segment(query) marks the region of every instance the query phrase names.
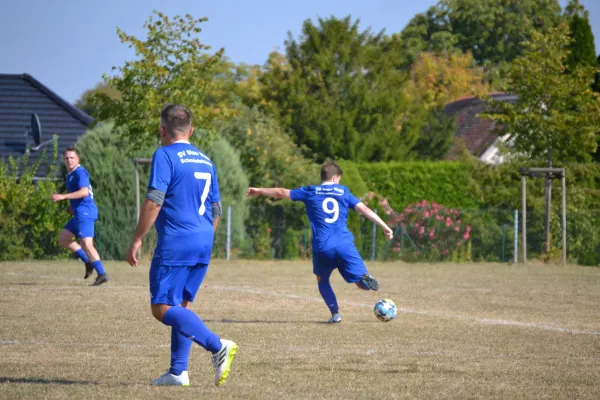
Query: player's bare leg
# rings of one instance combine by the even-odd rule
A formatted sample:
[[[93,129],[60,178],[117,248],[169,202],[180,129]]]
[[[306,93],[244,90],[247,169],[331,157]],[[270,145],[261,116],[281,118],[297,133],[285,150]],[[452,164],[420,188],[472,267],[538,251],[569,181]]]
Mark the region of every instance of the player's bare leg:
[[[93,244],[93,237],[80,238],[80,243],[82,248],[88,256],[90,261],[90,264],[98,271],[98,275],[92,286],[98,286],[105,283],[109,280],[108,275],[104,271],[99,255]]]
[[[73,233],[65,229],[63,229],[60,233],[59,242],[60,246],[71,251],[71,252],[75,252],[80,249],[81,249],[81,247],[77,242],[73,241],[74,237]]]
[[[59,241],[59,245],[77,255],[82,248],[75,240],[74,242],[75,237],[72,232],[64,228],[60,233]],[[85,264],[85,272],[84,279],[87,279],[92,274],[94,269],[88,255],[88,260]]]
[[[90,259],[91,262],[94,262],[101,259],[100,258],[99,253],[98,253],[93,244],[93,238],[81,238],[80,240],[81,246],[84,250]]]

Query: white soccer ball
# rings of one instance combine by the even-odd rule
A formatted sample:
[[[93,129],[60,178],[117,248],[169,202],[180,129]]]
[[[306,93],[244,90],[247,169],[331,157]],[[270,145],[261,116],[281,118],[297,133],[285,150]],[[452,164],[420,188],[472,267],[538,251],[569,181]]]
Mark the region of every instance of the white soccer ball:
[[[384,322],[388,322],[396,318],[397,314],[397,308],[394,302],[390,299],[380,299],[375,305],[374,310],[375,315],[379,320]]]

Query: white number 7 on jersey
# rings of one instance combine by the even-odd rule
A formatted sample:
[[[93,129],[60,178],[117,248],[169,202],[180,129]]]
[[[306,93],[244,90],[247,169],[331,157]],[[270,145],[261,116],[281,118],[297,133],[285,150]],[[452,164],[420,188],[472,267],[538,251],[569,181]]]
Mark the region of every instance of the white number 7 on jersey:
[[[204,180],[205,182],[204,188],[203,188],[201,196],[201,205],[199,209],[199,213],[200,215],[204,215],[206,210],[205,204],[204,204],[209,192],[211,184],[211,179],[212,177],[210,173],[196,172],[194,174],[195,179]]]
[[[334,215],[330,218],[325,218],[325,222],[329,223],[333,223],[334,222],[338,219],[339,215],[339,206],[337,201],[333,198],[330,197],[325,199],[324,200],[322,204],[323,211],[327,213],[328,214],[332,214]],[[329,206],[331,203],[332,207],[330,208]]]

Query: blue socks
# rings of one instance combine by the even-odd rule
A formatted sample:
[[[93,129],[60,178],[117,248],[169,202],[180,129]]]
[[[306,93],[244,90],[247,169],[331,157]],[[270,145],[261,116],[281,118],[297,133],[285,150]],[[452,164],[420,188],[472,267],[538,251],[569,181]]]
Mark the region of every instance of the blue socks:
[[[90,262],[89,258],[83,249],[80,248],[80,249],[74,252],[75,256],[86,264]],[[96,261],[92,263],[93,268],[97,271],[98,275],[102,275],[105,274],[105,271],[102,264],[101,259]]]
[[[89,259],[87,255],[84,250],[80,248],[80,249],[75,252],[74,253],[77,258],[81,260],[85,263],[89,263]]]
[[[212,353],[217,353],[222,347],[219,337],[208,329],[199,317],[192,311],[179,306],[172,306],[165,314],[162,321],[165,325],[170,326],[175,330],[193,341]]]
[[[171,374],[179,376],[184,371],[188,371],[188,363],[192,342],[189,338],[172,328],[171,335],[171,367],[169,371]]]
[[[92,265],[99,275],[101,275],[105,274],[105,273],[101,260],[98,260],[94,262],[93,261]]]
[[[331,285],[329,279],[322,278],[318,283],[319,291],[322,297],[329,308],[332,314],[337,313],[339,309],[336,297]]]

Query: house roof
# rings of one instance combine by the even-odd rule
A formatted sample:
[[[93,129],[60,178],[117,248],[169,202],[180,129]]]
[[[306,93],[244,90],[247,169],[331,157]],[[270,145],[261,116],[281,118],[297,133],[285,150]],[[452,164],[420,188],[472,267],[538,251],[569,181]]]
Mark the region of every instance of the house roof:
[[[93,118],[66,101],[40,82],[28,74],[0,74],[0,159],[12,156],[22,156],[25,151],[27,141],[32,142],[28,133],[31,123],[31,116],[34,112],[38,116],[42,130],[42,142],[50,140],[55,133],[59,138],[59,153],[67,147],[74,145],[79,137],[86,132],[87,128],[94,122]],[[47,171],[50,159],[49,154],[38,170],[37,176],[45,176]],[[31,152],[31,162],[37,161],[43,150]]]
[[[458,146],[456,142],[462,140],[470,154],[479,157],[496,141],[497,135],[496,126],[495,122],[487,119],[480,118],[479,115],[487,110],[484,102],[481,98],[474,96],[470,96],[461,98],[447,104],[443,109],[446,114],[455,118],[455,144],[451,150],[448,157],[453,160],[457,155]],[[501,92],[497,92],[487,95],[499,101],[514,103],[517,99],[517,95]]]
[[[68,112],[78,119],[84,124],[88,126],[94,122],[94,119],[83,111],[63,99],[50,89],[37,80],[32,76],[26,73],[22,74],[0,74],[0,79],[14,80],[15,79],[21,79],[29,83],[34,87],[47,96],[57,104],[64,108]]]

